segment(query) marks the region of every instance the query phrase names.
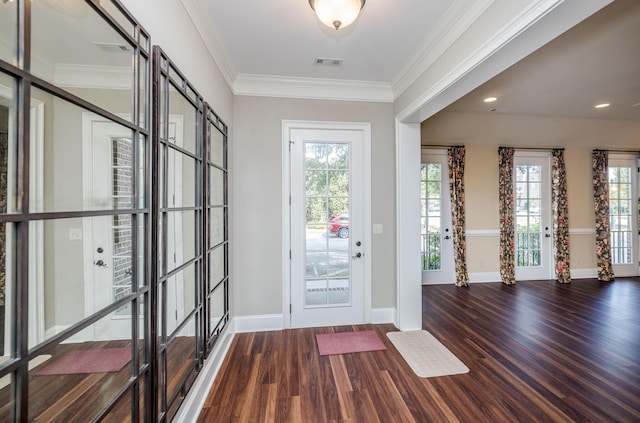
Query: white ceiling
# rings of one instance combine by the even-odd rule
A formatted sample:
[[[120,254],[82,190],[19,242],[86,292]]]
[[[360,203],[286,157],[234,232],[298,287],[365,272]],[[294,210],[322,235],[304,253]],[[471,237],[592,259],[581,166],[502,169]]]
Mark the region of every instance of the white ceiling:
[[[393,101],[419,74],[421,63],[429,52],[446,44],[445,38],[454,39],[494,1],[487,0],[368,0],[357,22],[339,32],[326,27],[315,18],[307,0],[235,0],[183,0],[207,44],[214,45],[222,72],[237,93],[241,90],[239,82],[250,80],[327,81],[349,85],[367,84],[388,89],[390,95],[380,97],[381,101]],[[497,108],[499,113],[522,115],[537,115],[640,120],[640,107],[631,107],[640,101],[640,0],[616,0],[612,4],[448,107],[447,111],[488,113],[489,107]],[[342,59],[343,63],[336,67],[314,65],[315,57]],[[490,107],[481,101],[486,95],[495,95],[500,99]],[[611,102],[611,108],[595,111],[593,105],[600,102]]]
[[[617,0],[533,53],[447,107],[444,111],[475,113],[498,113],[518,115],[582,118],[619,119],[640,121],[640,0]],[[497,101],[490,104],[484,103],[483,99],[490,96],[498,97]],[[609,108],[595,109],[594,104],[611,103]]]

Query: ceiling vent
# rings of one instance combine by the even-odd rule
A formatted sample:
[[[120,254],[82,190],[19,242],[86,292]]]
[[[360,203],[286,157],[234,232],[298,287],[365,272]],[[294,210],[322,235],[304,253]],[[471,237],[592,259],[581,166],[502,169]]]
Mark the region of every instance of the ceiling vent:
[[[324,58],[318,57],[314,59],[314,64],[318,65],[329,66],[337,66],[341,65],[343,61],[342,59],[330,58]]]

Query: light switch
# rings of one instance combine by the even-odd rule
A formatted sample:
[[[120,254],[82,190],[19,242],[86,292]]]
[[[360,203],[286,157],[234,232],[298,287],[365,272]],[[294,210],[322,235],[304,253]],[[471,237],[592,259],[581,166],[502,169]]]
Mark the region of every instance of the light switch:
[[[373,224],[373,234],[382,234],[383,232],[383,225],[381,224]]]

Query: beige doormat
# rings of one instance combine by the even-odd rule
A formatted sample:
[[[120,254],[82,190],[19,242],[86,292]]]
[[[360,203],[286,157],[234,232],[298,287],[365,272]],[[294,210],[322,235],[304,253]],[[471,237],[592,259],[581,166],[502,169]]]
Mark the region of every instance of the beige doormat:
[[[469,369],[452,353],[433,336],[429,332],[422,330],[418,331],[396,332],[387,332],[387,336],[397,349],[411,368],[418,376],[423,378],[443,376],[467,373]]]
[[[50,359],[53,356],[47,354],[37,356],[29,362],[28,367],[29,372],[36,367]],[[9,385],[10,381],[10,374],[0,378],[0,389],[1,389]],[[0,365],[5,362],[9,360],[9,357],[5,356],[0,356]]]

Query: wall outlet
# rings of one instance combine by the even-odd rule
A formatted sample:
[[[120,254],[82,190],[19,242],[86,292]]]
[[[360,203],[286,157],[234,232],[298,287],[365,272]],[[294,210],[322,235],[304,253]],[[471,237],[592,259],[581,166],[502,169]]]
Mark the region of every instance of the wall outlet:
[[[383,232],[383,225],[381,224],[373,224],[373,229],[372,227],[373,233],[374,234],[382,234]]]
[[[82,238],[82,229],[80,228],[69,228],[69,240],[81,240]]]

